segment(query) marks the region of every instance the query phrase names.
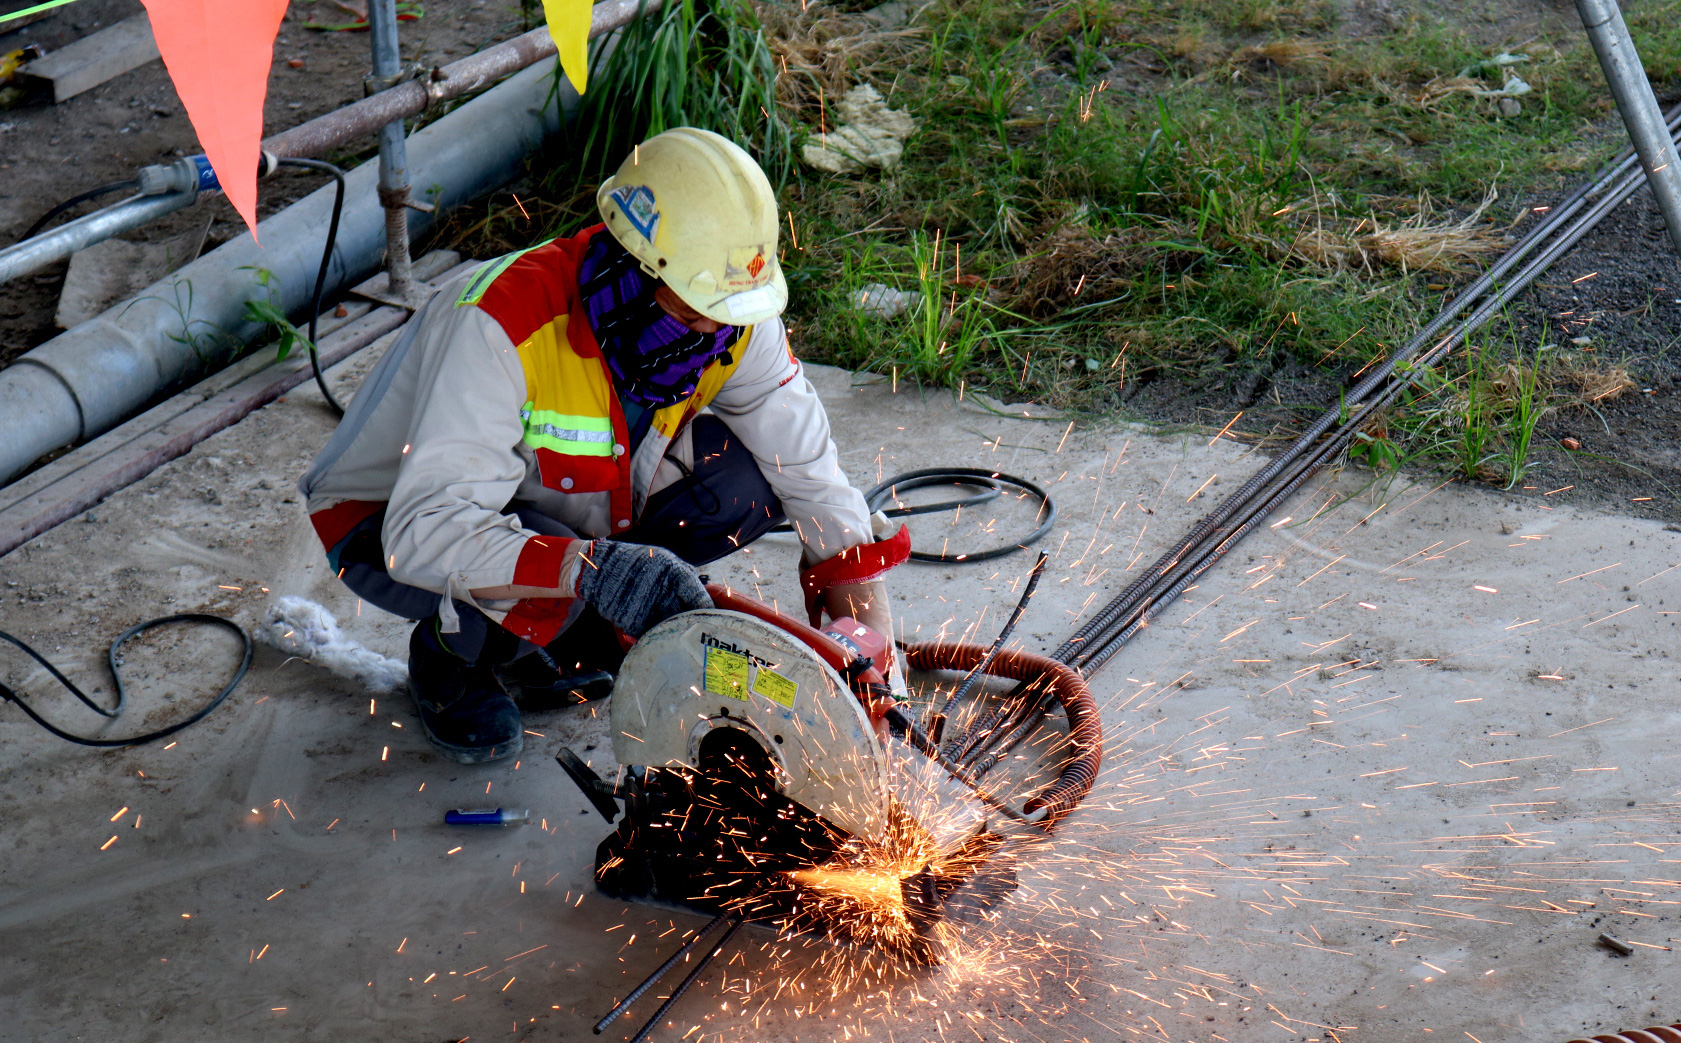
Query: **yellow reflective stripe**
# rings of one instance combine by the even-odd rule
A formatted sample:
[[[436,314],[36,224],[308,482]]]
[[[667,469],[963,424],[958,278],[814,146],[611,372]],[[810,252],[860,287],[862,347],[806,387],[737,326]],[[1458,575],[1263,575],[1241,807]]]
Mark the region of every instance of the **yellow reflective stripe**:
[[[582,358],[572,349],[565,334],[569,316],[561,315],[536,330],[517,347],[526,379],[527,401],[521,412],[524,443],[535,449],[546,449],[569,456],[613,458],[612,393],[605,367],[599,358]]]
[[[543,448],[572,455],[612,456],[613,432],[610,418],[581,416],[537,409],[529,401],[521,411],[521,417],[525,427],[524,442],[534,448]]]
[[[477,271],[456,301],[456,307],[476,305],[498,276],[525,254],[553,242],[552,238],[528,248],[511,253],[486,264]]]

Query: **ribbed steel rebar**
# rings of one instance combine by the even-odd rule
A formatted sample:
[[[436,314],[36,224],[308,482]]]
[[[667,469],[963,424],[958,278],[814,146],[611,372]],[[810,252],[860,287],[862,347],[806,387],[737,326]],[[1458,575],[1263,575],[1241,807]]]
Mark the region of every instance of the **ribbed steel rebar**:
[[[1630,150],[1547,212],[1548,216],[1393,355],[1349,392],[1345,404],[1326,411],[1284,452],[1251,477],[1052,655],[1091,676],[1153,615],[1168,604],[1348,443],[1360,427],[1462,338],[1484,324],[1645,182]],[[1051,701],[1025,683],[951,744],[959,750],[958,760],[980,777],[1026,737],[1050,708]],[[1666,114],[1666,126],[1673,136],[1681,122],[1681,105]],[[1431,343],[1431,339],[1467,308],[1473,309],[1451,332]],[[1524,266],[1490,295],[1498,280],[1520,264]],[[1408,366],[1399,379],[1390,380],[1403,365]],[[1417,355],[1427,342],[1432,346],[1421,358]],[[1335,423],[1333,438],[1322,440]],[[1288,472],[1281,486],[1274,480]]]

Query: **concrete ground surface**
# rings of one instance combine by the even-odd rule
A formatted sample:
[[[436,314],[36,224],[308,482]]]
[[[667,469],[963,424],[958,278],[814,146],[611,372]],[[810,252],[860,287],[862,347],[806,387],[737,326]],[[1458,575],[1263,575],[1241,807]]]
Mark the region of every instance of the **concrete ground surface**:
[[[796,1040],[1554,1040],[1681,1019],[1681,853],[1675,665],[1681,538],[1661,523],[1554,509],[1540,488],[1518,503],[1430,480],[1365,490],[1348,474],[1313,483],[1284,508],[1291,520],[1252,536],[1094,679],[1108,740],[1104,773],[1088,804],[1022,860],[1022,888],[995,920],[958,938],[946,967],[893,975],[874,958],[742,933],[653,1039]],[[591,857],[607,827],[552,761],[561,741],[611,768],[599,706],[534,716],[518,762],[463,768],[432,753],[403,694],[376,697],[311,665],[260,648],[249,677],[224,706],[171,743],[108,752],[67,746],[0,706],[0,1040],[575,1040],[704,918],[606,899],[590,888]],[[408,625],[360,606],[328,573],[292,483],[333,427],[313,388],[300,390],[0,562],[0,623],[109,696],[102,649],[122,626],[167,612],[210,610],[254,626],[271,597],[293,593],[323,602],[357,640],[402,657]],[[975,403],[813,368],[854,481],[937,464],[995,467],[1046,483],[1060,506],[1048,575],[1016,639],[1026,649],[1052,648],[1262,461],[1252,448],[1229,441],[993,413]],[[1021,554],[974,566],[907,566],[892,577],[896,610],[908,636],[995,631],[1032,559]],[[131,709],[107,734],[160,726],[213,693],[237,658],[226,634],[180,630],[140,639],[126,657]],[[795,607],[792,538],[774,535],[708,572]],[[915,523],[919,546],[976,547],[1028,520],[1028,508],[998,505]],[[6,678],[59,722],[84,730],[96,723],[18,653],[5,651]],[[530,808],[532,826],[476,831],[443,826],[444,810],[464,806]],[[650,997],[602,1038],[625,1039],[654,1009]],[[352,385],[378,353],[370,348],[334,375]],[[1626,958],[1595,943],[1602,931],[1630,943]]]

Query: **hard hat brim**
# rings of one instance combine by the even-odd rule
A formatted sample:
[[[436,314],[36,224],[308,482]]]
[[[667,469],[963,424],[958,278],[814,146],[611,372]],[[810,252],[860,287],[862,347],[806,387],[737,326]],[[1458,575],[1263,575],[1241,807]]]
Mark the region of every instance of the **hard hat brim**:
[[[774,262],[770,280],[757,288],[728,295],[700,299],[676,286],[666,283],[683,302],[706,317],[722,324],[739,327],[757,324],[779,316],[784,311],[787,301],[787,288],[779,263]]]

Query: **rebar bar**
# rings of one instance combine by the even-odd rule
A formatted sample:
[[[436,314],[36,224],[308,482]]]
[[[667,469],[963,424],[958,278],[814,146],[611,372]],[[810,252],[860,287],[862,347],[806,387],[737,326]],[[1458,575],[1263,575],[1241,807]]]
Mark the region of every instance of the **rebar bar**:
[[[1624,153],[1551,209],[1541,221],[1395,353],[1354,388],[1340,405],[1326,411],[1285,451],[1252,476],[1065,642],[1051,657],[1075,666],[1089,677],[1109,661],[1122,644],[1296,490],[1351,439],[1361,426],[1453,345],[1486,322],[1644,183],[1632,151]],[[979,779],[1027,736],[1054,702],[1025,682],[946,748]],[[1666,113],[1665,126],[1672,136],[1681,124],[1681,105]],[[1468,307],[1472,311],[1447,336],[1431,340]],[[1522,267],[1509,282],[1495,285],[1521,263]],[[1280,487],[1273,481],[1286,472],[1292,472]],[[1381,388],[1405,365],[1402,377]],[[1414,358],[1428,344],[1432,345],[1422,358]],[[1333,438],[1321,440],[1337,424]]]

